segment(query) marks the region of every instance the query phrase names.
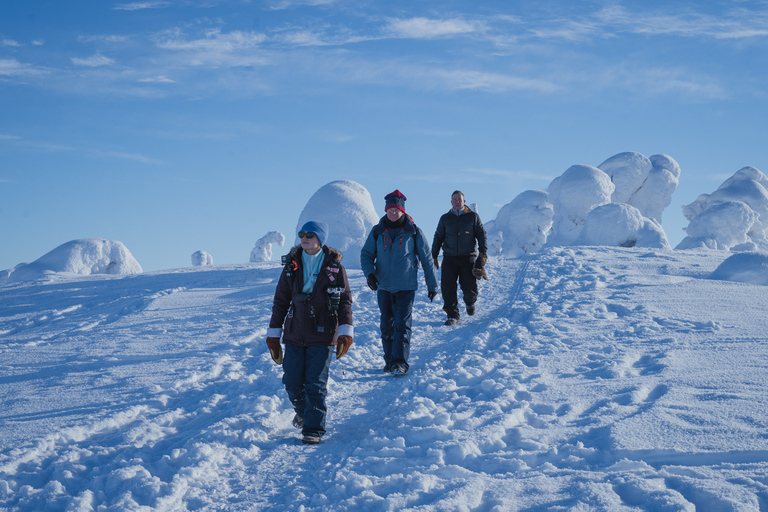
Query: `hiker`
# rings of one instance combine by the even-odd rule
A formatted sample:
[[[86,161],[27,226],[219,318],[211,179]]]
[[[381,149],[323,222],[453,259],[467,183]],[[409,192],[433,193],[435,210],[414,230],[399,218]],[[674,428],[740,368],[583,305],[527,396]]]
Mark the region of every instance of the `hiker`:
[[[409,368],[408,360],[410,348],[413,303],[418,286],[417,282],[419,261],[423,267],[430,302],[437,294],[437,273],[430,256],[428,244],[421,229],[416,226],[412,218],[405,213],[406,196],[398,190],[385,196],[385,215],[371,231],[361,251],[361,266],[369,287],[376,292],[380,313],[380,329],[385,363],[384,371],[398,377],[405,375]]]
[[[282,380],[295,411],[293,425],[302,431],[304,444],[318,444],[325,433],[327,385],[331,360],[335,352],[336,360],[344,356],[353,343],[352,298],[345,268],[340,263],[342,255],[338,250],[325,246],[329,231],[328,225],[322,222],[309,221],[304,224],[298,234],[300,245],[294,246],[284,260],[284,266],[276,288],[266,342],[272,359],[283,366],[284,374]],[[281,335],[285,346],[284,355],[280,342]]]
[[[434,236],[431,251],[435,268],[439,268],[438,256],[442,247],[443,255],[441,274],[441,292],[447,317],[446,326],[458,324],[460,318],[458,300],[457,280],[461,287],[467,315],[474,315],[476,309],[475,305],[478,295],[478,280],[482,278],[487,279],[484,267],[487,260],[487,239],[485,230],[478,214],[465,205],[464,193],[456,189],[451,196],[451,209],[440,218]]]

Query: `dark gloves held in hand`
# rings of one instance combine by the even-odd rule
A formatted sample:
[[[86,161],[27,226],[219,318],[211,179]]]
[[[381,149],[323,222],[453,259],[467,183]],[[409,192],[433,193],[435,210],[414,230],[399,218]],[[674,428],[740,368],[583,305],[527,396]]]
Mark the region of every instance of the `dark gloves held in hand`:
[[[428,293],[428,297],[431,303],[433,300],[437,295],[437,291],[429,291]]]
[[[376,291],[378,288],[378,281],[374,274],[371,274],[367,276],[367,284],[371,290]]]
[[[438,259],[437,257],[433,257],[433,261],[435,269],[439,269],[439,264]]]
[[[267,337],[266,341],[271,357],[276,364],[281,365],[283,361],[283,356],[282,347],[280,343],[280,339],[275,337]]]
[[[488,279],[484,268],[487,261],[487,255],[484,253],[480,253],[475,261],[474,267],[472,271],[474,277],[479,280],[481,278],[486,280]]]
[[[350,347],[353,343],[353,337],[346,335],[340,335],[337,340],[336,353],[336,358],[337,360],[346,354]]]

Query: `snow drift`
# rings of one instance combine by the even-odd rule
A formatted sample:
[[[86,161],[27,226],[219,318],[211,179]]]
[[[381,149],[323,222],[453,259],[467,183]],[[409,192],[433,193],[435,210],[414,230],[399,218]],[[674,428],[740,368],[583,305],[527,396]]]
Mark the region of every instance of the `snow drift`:
[[[711,279],[741,282],[766,286],[768,285],[768,254],[749,252],[735,254],[729,257],[718,266],[710,276]]]
[[[65,243],[51,251],[32,263],[19,265],[12,270],[5,271],[4,275],[0,277],[0,284],[38,279],[50,273],[70,273],[83,275],[98,274],[142,274],[142,268],[122,242],[118,241],[92,238],[76,240]]]

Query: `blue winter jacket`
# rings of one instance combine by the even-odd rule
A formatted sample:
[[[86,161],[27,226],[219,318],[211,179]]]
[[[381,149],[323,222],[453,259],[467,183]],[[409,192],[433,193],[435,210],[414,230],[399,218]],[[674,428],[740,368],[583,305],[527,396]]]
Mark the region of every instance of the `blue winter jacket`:
[[[385,224],[386,215],[370,232],[361,251],[361,267],[365,276],[375,274],[379,284],[379,289],[394,293],[400,291],[418,289],[418,270],[420,261],[423,268],[428,291],[437,291],[438,284],[437,273],[432,260],[429,246],[421,229],[414,224],[411,218],[407,216],[402,227],[394,229],[388,228]]]

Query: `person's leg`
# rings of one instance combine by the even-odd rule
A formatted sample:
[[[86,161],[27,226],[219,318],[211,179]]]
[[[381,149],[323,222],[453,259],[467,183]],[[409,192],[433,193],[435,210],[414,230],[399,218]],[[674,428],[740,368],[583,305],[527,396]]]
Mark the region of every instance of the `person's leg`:
[[[384,290],[378,290],[377,294],[377,298],[380,311],[380,328],[385,364],[385,371],[389,371],[392,357],[392,349],[394,338],[394,330],[395,332],[394,321],[393,298],[391,293]]]
[[[282,380],[288,395],[290,401],[293,406],[296,413],[300,418],[304,417],[306,405],[306,396],[304,383],[305,379],[305,348],[290,344],[285,344],[283,363],[283,370],[284,372]]]
[[[478,285],[477,280],[472,273],[474,262],[474,257],[469,257],[459,268],[458,276],[463,295],[463,300],[468,307],[474,314],[474,308],[469,308],[476,302],[478,295]]]
[[[391,369],[396,365],[402,365],[407,372],[409,366],[408,361],[410,350],[410,344],[412,320],[412,309],[415,296],[415,290],[401,291],[394,294],[394,340],[392,345],[391,364]]]
[[[444,304],[443,308],[448,318],[459,319],[459,313],[457,291],[457,280],[459,276],[459,267],[456,262],[454,257],[444,256],[441,268],[441,293],[443,298]]]
[[[304,385],[306,398],[306,406],[304,414],[304,424],[302,430],[303,435],[322,437],[326,432],[325,428],[327,409],[326,403],[327,387],[330,366],[335,350],[335,346],[315,345],[306,348],[305,379]]]

